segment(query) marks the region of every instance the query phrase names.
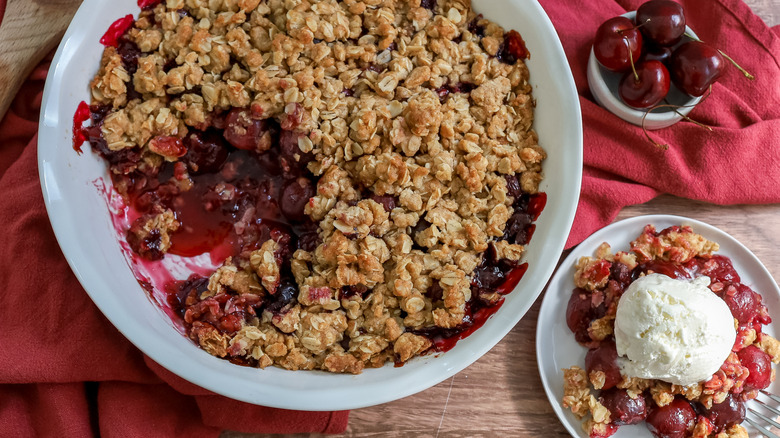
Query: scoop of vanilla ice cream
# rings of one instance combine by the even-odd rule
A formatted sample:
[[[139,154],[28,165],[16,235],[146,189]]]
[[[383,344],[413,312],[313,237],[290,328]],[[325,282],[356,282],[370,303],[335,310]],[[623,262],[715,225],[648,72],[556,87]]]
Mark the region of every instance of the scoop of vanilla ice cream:
[[[618,302],[614,331],[621,374],[649,379],[658,379],[675,384],[686,386],[708,379],[719,369],[730,353],[736,338],[733,316],[725,302],[709,289],[710,278],[705,276],[699,277],[692,281],[673,279],[663,274],[650,274],[633,281]]]

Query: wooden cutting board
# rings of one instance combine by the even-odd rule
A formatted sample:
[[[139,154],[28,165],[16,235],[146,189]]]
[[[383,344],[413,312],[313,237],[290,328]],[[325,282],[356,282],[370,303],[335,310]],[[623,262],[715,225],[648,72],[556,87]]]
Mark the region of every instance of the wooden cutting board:
[[[9,0],[0,29],[0,120],[4,116],[14,96],[25,79],[42,58],[56,47],[82,0]]]

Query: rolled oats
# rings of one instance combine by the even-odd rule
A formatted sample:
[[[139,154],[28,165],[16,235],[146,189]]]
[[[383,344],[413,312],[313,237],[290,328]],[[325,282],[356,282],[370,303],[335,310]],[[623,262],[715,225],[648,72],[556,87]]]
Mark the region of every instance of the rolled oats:
[[[316,369],[354,373],[392,361],[403,362],[432,348],[431,330],[457,330],[466,326],[475,298],[484,306],[494,305],[502,298],[484,272],[489,256],[505,270],[518,265],[529,237],[525,230],[535,218],[528,210],[528,196],[538,194],[545,154],[532,127],[534,106],[525,63],[505,51],[510,33],[475,14],[464,0],[411,1],[383,0],[234,0],[230,1],[166,0],[144,10],[118,48],[107,47],[91,87],[93,103],[108,109],[99,126],[105,158],[130,157],[136,161],[110,166],[115,175],[157,176],[173,165],[176,191],[188,191],[208,164],[193,165],[192,145],[206,145],[213,130],[220,130],[231,145],[255,154],[274,153],[280,143],[282,173],[304,174],[299,217],[283,212],[291,225],[316,224],[307,233],[311,246],[274,233],[229,259],[204,283],[189,282],[182,285],[190,336],[211,354],[263,367],[273,364],[290,369]],[[160,258],[171,246],[171,236],[180,226],[173,211],[146,216],[135,230],[139,241],[158,234]],[[203,205],[209,212],[240,197],[242,188],[234,182],[242,164],[230,162],[217,170],[226,180],[211,187]],[[254,206],[239,213],[231,231],[242,237],[251,231],[260,207]],[[118,184],[121,192],[132,192],[134,180]]]

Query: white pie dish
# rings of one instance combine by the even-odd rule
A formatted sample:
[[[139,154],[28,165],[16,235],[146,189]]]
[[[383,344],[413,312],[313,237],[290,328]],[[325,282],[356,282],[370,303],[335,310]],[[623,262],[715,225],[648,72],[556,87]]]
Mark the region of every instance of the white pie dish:
[[[133,276],[116,235],[104,197],[94,182],[103,180],[110,184],[105,164],[85,145],[83,155],[77,155],[72,148],[72,122],[74,113],[80,101],[89,99],[88,84],[97,69],[103,48],[97,41],[114,20],[127,14],[139,14],[136,0],[115,1],[86,0],[76,14],[54,58],[45,89],[41,114],[38,153],[41,183],[52,226],[65,256],[81,284],[106,317],[134,344],[157,363],[190,382],[220,394],[249,403],[281,408],[322,411],[357,408],[391,401],[423,390],[453,375],[479,358],[506,335],[533,303],[549,278],[566,241],[578,201],[582,164],[582,131],[580,110],[575,86],[561,44],[549,19],[536,1],[520,0],[484,0],[476,2],[477,11],[507,27],[520,29],[532,56],[528,63],[537,106],[535,127],[549,155],[544,167],[547,177],[540,188],[549,195],[547,206],[541,216],[526,256],[530,267],[515,291],[509,295],[500,310],[478,330],[447,353],[418,358],[397,369],[391,364],[356,375],[336,375],[323,372],[291,371],[270,367],[263,370],[237,366],[209,355],[176,330],[170,318],[152,301]]]
[[[598,231],[577,246],[561,264],[549,284],[540,311],[537,326],[537,360],[544,389],[555,412],[562,423],[573,437],[589,438],[581,426],[582,422],[576,418],[572,412],[562,406],[563,390],[563,369],[576,365],[584,369],[584,361],[587,349],[576,342],[566,323],[566,308],[574,286],[573,279],[574,265],[581,256],[592,256],[597,247],[603,242],[609,243],[613,251],[628,250],[630,242],[640,235],[645,224],[653,224],[659,230],[674,225],[691,225],[694,231],[719,244],[721,249],[716,253],[729,257],[743,282],[761,294],[771,317],[777,315],[780,310],[780,289],[767,269],[750,250],[730,235],[715,227],[699,221],[679,216],[667,215],[644,215],[614,223]],[[612,438],[653,438],[644,423],[631,426],[621,426]],[[778,335],[777,320],[763,327],[763,331],[774,337]],[[780,390],[780,381],[776,380],[766,390],[777,394]],[[754,429],[745,422],[744,426],[752,436]]]
[[[603,67],[596,58],[592,47],[591,49],[587,69],[588,82],[591,93],[598,104],[629,123],[651,130],[662,129],[677,123],[690,113],[697,104],[701,101],[702,97],[692,97],[684,93],[672,84],[666,99],[670,104],[679,106],[677,111],[668,107],[650,111],[642,110],[631,107],[623,102],[618,93],[618,86],[623,74],[610,71]],[[636,12],[632,11],[621,15],[634,21]],[[686,32],[694,37],[698,36],[686,25]],[[688,35],[684,37],[685,41],[689,39]]]

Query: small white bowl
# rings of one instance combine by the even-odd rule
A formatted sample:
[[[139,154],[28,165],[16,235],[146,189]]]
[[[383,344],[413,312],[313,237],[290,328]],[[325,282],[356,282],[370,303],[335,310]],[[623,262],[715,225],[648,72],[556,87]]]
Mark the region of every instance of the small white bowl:
[[[655,130],[667,127],[676,123],[689,113],[701,99],[701,97],[692,97],[679,90],[674,84],[670,84],[670,90],[666,98],[669,104],[680,106],[676,111],[672,108],[660,108],[648,113],[644,110],[635,109],[625,104],[618,95],[618,85],[624,73],[617,73],[608,70],[601,65],[596,58],[593,49],[591,48],[587,72],[588,82],[591,92],[597,103],[622,119],[637,126],[643,126],[644,117],[644,129]],[[621,15],[634,21],[637,12],[633,11]],[[698,38],[691,28],[686,26],[686,33]],[[691,40],[687,36],[683,36],[683,42]]]

